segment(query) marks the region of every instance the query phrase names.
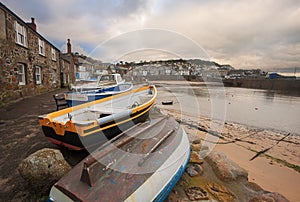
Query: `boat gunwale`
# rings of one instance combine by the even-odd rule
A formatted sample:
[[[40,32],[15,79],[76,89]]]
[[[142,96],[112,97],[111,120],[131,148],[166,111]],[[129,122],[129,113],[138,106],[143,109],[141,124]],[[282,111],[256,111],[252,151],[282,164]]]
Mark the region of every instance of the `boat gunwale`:
[[[55,122],[52,120],[56,117],[61,116],[68,113],[72,112],[97,104],[101,103],[117,98],[128,95],[129,94],[139,92],[148,89],[154,89],[154,94],[150,100],[146,102],[141,105],[131,109],[133,114],[135,111],[139,111],[140,109],[145,108],[142,106],[146,105],[148,106],[150,102],[153,102],[156,98],[157,94],[157,90],[154,85],[148,85],[150,86],[145,86],[125,92],[108,97],[102,99],[89,102],[75,106],[60,110],[61,111],[56,111],[46,115],[39,116],[39,118],[46,118],[51,122]],[[59,123],[63,123],[61,122],[56,122]]]

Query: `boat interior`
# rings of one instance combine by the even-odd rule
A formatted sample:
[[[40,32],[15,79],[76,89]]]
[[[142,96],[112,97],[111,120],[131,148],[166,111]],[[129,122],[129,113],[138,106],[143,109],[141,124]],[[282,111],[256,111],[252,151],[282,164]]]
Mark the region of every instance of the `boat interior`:
[[[127,94],[122,96],[118,96],[113,99],[109,99],[105,101],[99,102],[96,101],[92,104],[88,104],[87,106],[83,107],[78,106],[67,109],[64,112],[66,113],[61,113],[51,119],[55,122],[65,123],[68,121],[72,120],[73,123],[79,124],[87,124],[92,123],[96,120],[100,120],[104,118],[118,114],[127,115],[132,111],[132,109],[142,105],[149,101],[153,98],[153,94],[149,94],[149,89],[144,90],[133,93]]]

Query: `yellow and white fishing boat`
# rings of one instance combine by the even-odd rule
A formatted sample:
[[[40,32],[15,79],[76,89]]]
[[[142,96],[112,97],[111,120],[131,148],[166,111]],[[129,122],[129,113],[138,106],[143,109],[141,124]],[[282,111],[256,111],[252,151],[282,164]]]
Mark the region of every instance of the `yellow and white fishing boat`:
[[[44,135],[53,143],[75,150],[80,150],[98,146],[106,142],[123,131],[136,124],[136,123],[145,121],[148,117],[149,111],[154,104],[157,96],[157,91],[155,86],[149,85],[150,86],[145,86],[123,93],[72,107],[68,108],[48,114],[39,116],[39,123],[42,128]]]

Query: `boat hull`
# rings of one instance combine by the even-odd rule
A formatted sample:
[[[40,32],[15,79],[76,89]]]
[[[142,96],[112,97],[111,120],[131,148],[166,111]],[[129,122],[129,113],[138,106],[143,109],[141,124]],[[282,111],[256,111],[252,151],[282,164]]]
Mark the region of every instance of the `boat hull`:
[[[98,149],[88,157],[76,166],[65,176],[54,185],[51,190],[49,201],[164,201],[182,175],[188,162],[190,153],[189,141],[186,133],[172,117],[166,117],[150,123],[150,128],[147,129],[146,123],[142,124],[140,128],[134,133],[128,132],[126,137],[121,137],[106,147]],[[142,156],[131,158],[129,154],[142,154]],[[103,162],[112,162],[107,165]],[[126,142],[126,138],[131,140]]]
[[[74,150],[79,150],[88,149],[92,150],[98,146],[103,144],[112,138],[116,135],[138,123],[143,122],[147,120],[149,116],[149,111],[152,105],[147,108],[139,113],[133,114],[129,117],[127,117],[126,123],[117,124],[123,120],[117,120],[101,125],[96,128],[104,128],[110,125],[115,125],[107,129],[94,132],[87,136],[82,136],[75,132],[65,131],[63,136],[56,133],[52,127],[42,126],[42,130],[44,134],[48,139],[50,141],[55,144]]]
[[[155,173],[137,190],[125,200],[126,202],[135,201],[148,201],[163,202],[167,197],[181,177],[184,172],[189,160],[190,154],[190,150],[188,145],[189,141],[185,133],[182,140],[182,144],[186,145],[185,149],[180,148],[176,150],[164,164],[162,169]],[[180,160],[172,164],[172,160],[178,158],[178,156],[181,156]],[[168,167],[168,170],[163,168]],[[152,185],[156,182],[155,186]],[[167,166],[171,164],[173,166]]]

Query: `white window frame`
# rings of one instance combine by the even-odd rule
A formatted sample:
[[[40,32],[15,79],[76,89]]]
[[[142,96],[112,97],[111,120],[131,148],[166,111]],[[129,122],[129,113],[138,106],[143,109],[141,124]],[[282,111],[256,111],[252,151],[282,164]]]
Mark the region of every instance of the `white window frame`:
[[[42,40],[40,38],[38,42],[39,46],[39,54],[45,56],[45,42]]]
[[[35,69],[35,74],[36,84],[41,84],[42,82],[42,68],[38,66],[36,66]]]
[[[25,65],[21,63],[18,63],[17,65],[18,71],[18,75],[19,85],[26,85],[26,78]]]
[[[15,42],[20,45],[26,47],[27,47],[27,31],[25,27],[20,24],[16,21],[15,22]]]
[[[56,61],[56,52],[54,48],[52,46],[51,49],[51,59],[54,61]]]

